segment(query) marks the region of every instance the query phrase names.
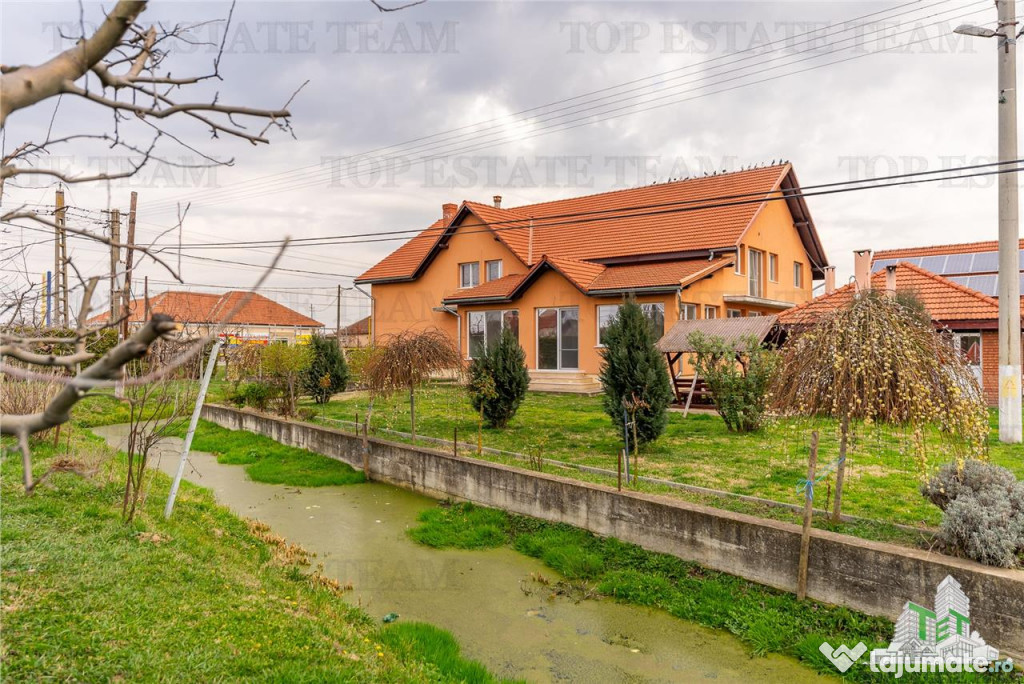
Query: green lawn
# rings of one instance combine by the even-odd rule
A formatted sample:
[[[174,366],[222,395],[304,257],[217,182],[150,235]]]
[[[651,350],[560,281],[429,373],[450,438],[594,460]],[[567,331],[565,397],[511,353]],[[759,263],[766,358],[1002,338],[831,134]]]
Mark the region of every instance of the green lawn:
[[[812,428],[821,432],[820,464],[837,458],[838,430],[834,421],[780,421],[755,434],[730,434],[717,414],[691,414],[686,418],[673,411],[665,434],[641,453],[640,474],[668,480],[793,504],[803,504],[796,485],[806,474],[807,449]],[[875,426],[856,437],[849,455],[843,512],[872,520],[915,526],[936,526],[941,513],[918,493],[918,488],[927,473],[953,456],[934,430],[926,433],[926,463],[916,455],[910,438],[898,430]],[[520,453],[542,453],[546,458],[615,470],[622,434],[602,410],[600,397],[530,393],[507,429],[483,429],[483,446]],[[460,441],[476,442],[477,419],[463,391],[454,385],[435,384],[417,392],[417,421],[419,434],[450,439],[457,428]],[[407,396],[375,402],[372,426],[408,432],[410,426]],[[368,397],[361,393],[333,401],[324,408],[305,402],[320,416],[351,421],[366,416]],[[994,412],[988,458],[1024,477],[1024,447],[998,444]],[[738,502],[662,489],[666,493],[738,510],[795,520],[795,515],[785,511],[769,511]],[[846,530],[874,538],[907,537],[903,531],[863,530],[863,525],[846,525]],[[830,483],[818,485],[816,506],[823,507]],[[596,479],[573,471],[558,470],[559,474]],[[482,457],[502,460],[485,452]]]
[[[45,681],[490,682],[494,680],[481,665],[462,658],[450,634],[424,624],[382,625],[345,601],[343,587],[310,574],[308,557],[263,526],[250,524],[215,503],[211,492],[183,482],[172,520],[161,517],[170,479],[155,471],[145,502],[132,524],[123,523],[119,512],[125,462],[102,441],[78,425],[65,426],[58,449],[49,438],[33,443],[36,475],[41,474],[56,458],[69,457],[96,467],[95,475],[87,479],[68,473],[54,474],[29,497],[22,492],[20,455],[5,448],[0,467],[3,524],[0,528],[2,629],[0,660],[3,681]]]

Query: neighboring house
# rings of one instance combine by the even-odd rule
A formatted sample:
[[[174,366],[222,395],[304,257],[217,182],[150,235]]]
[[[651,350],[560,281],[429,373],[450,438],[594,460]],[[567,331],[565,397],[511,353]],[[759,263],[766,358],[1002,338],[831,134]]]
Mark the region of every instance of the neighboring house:
[[[443,205],[443,217],[358,278],[356,283],[373,285],[373,336],[378,340],[407,329],[437,328],[449,333],[465,359],[477,356],[507,328],[516,334],[525,351],[534,389],[594,391],[600,364],[601,337],[625,295],[634,294],[646,310],[657,338],[679,319],[707,319],[776,313],[812,299],[812,281],[824,277],[828,262],[805,203],[799,196],[772,200],[800,188],[789,163],[513,208],[503,208],[497,195],[493,206],[469,201]]]
[[[208,333],[215,326],[224,326],[221,334],[227,344],[306,343],[311,335],[322,330],[323,324],[259,294],[242,291],[231,291],[221,294],[180,291],[167,291],[151,297],[149,301],[149,312],[167,314],[182,325],[185,335],[197,337]],[[136,299],[130,304],[129,326],[140,327],[147,320],[145,299]],[[105,323],[109,317],[109,313],[91,319],[89,323]]]
[[[342,347],[347,348],[361,348],[369,346],[371,341],[370,332],[370,317],[368,316],[338,330],[338,338]]]
[[[882,271],[886,266],[899,262],[911,263],[989,296],[998,297],[997,281],[998,277],[998,242],[994,241],[885,250],[875,253],[872,260],[872,271]],[[1024,293],[1024,238],[1019,243],[1022,268],[1020,278]]]
[[[866,251],[857,253],[855,281],[841,288],[779,315],[779,324],[790,329],[812,324],[822,315],[850,302],[857,292],[868,285],[872,289],[891,292],[902,291],[914,293],[924,306],[936,327],[952,334],[957,345],[967,357],[990,405],[998,404],[998,373],[997,350],[998,300],[913,263],[887,257],[884,261],[876,257],[875,263],[880,270],[870,271],[871,253]]]

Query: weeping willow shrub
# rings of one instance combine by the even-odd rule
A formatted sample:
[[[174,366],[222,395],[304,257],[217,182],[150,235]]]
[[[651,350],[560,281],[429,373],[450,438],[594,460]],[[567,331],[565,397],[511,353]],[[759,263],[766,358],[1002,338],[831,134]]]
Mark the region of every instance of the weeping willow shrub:
[[[927,472],[927,457],[924,431],[930,424],[938,427],[945,451],[961,459],[984,456],[988,429],[987,410],[981,389],[966,359],[949,336],[935,330],[906,293],[896,298],[870,290],[855,297],[849,304],[821,317],[814,325],[790,338],[781,349],[782,360],[771,387],[770,406],[782,416],[834,417],[840,424],[839,463],[836,470],[836,489],[833,504],[833,521],[839,521],[846,452],[854,424],[869,426],[877,422],[892,425],[912,433],[915,452],[923,472]]]
[[[424,384],[437,374],[451,372],[458,377],[462,372],[462,358],[447,334],[435,329],[430,329],[423,331],[408,331],[388,336],[371,352],[362,369],[362,382],[370,392],[371,398],[390,396],[400,391],[409,391],[411,433],[415,442],[416,432],[415,389]]]

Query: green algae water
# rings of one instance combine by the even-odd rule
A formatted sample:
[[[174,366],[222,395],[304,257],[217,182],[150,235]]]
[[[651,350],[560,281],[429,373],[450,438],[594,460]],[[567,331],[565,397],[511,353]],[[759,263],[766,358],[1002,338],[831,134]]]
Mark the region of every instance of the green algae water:
[[[241,466],[220,465],[211,454],[192,452],[184,477],[213,491],[218,501],[239,515],[268,523],[276,533],[314,553],[328,575],[354,587],[345,597],[379,619],[394,612],[400,621],[423,621],[450,631],[459,641],[466,657],[479,660],[498,676],[541,682],[783,682],[790,684],[830,681],[789,658],[775,655],[753,659],[741,643],[730,635],[680,620],[660,611],[602,599],[577,601],[561,596],[552,597],[549,584],[562,578],[539,561],[506,548],[475,551],[430,549],[410,541],[405,530],[417,526],[417,514],[436,505],[431,499],[380,483],[310,488],[263,484],[249,480]],[[172,476],[177,465],[182,440],[168,437],[157,450],[153,464]],[[94,429],[113,446],[121,447],[128,430],[124,425]]]

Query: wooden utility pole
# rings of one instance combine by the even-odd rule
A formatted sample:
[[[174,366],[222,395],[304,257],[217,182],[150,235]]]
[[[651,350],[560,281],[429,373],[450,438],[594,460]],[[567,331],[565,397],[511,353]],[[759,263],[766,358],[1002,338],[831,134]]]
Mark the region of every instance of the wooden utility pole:
[[[145,276],[144,283],[144,320],[149,322],[150,316],[150,306],[148,292],[148,276]]]
[[[120,262],[120,213],[118,209],[112,209],[110,216],[111,247],[110,256],[110,321],[112,325],[119,319],[121,291],[118,285],[118,269]]]
[[[807,481],[805,487],[805,499],[798,572],[797,595],[798,600],[802,600],[806,597],[807,587],[807,578],[809,562],[809,553],[810,535],[813,518],[813,496],[819,436],[818,431],[813,431],[811,439]]]
[[[122,339],[127,339],[129,335],[129,325],[128,321],[131,313],[132,279],[133,257],[134,249],[137,201],[137,192],[132,191],[130,198],[130,205],[128,221],[127,248],[124,285],[123,290],[123,310],[125,317],[122,327]]]
[[[336,327],[336,342],[340,349],[342,347],[341,332],[341,305],[342,289],[340,283],[337,287],[337,293],[336,314],[337,318]]]
[[[57,189],[55,195],[55,223],[57,227],[55,237],[55,257],[53,290],[56,294],[53,300],[54,320],[55,325],[70,326],[68,293],[67,244],[65,196],[62,189]]]

